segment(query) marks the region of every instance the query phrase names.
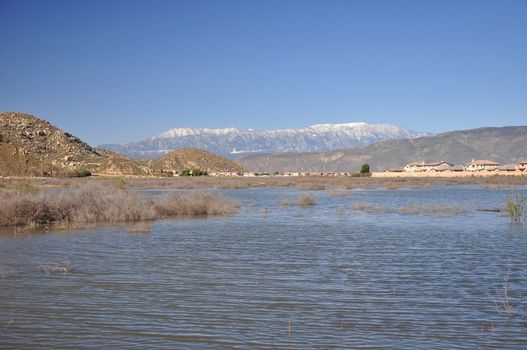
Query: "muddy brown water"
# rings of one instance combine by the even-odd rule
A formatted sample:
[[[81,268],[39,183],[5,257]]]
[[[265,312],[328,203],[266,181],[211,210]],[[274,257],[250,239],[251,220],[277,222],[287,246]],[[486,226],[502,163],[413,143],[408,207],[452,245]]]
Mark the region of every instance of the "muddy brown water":
[[[346,195],[332,196],[328,191],[300,191],[289,189],[250,189],[222,191],[226,196],[240,201],[240,211],[232,217],[166,220],[153,223],[149,234],[127,233],[127,226],[100,227],[82,230],[21,234],[0,233],[0,270],[17,272],[0,280],[0,349],[353,349],[368,348],[391,349],[527,349],[527,229],[522,225],[514,225],[500,213],[477,211],[503,205],[508,191],[466,187],[446,187],[415,190],[352,190]],[[393,209],[416,204],[438,204],[462,207],[464,212],[408,215]],[[280,197],[294,199],[303,193],[313,194],[317,203],[313,206],[279,205]],[[508,317],[501,306],[504,277],[509,269],[509,295],[515,317]],[[41,266],[50,263],[71,267],[70,274],[46,273]],[[361,211],[352,209],[356,203],[367,203],[385,210]],[[144,195],[156,196],[164,191],[143,191]]]

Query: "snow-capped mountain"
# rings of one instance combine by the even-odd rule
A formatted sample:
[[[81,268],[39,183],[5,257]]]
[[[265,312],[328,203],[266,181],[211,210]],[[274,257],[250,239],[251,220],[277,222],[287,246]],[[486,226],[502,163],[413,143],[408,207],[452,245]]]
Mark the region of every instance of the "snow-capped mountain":
[[[370,124],[358,122],[342,124],[322,124],[296,129],[263,130],[228,128],[217,129],[201,128],[174,128],[139,142],[105,145],[100,146],[102,147],[134,157],[155,157],[183,147],[195,147],[219,154],[232,157],[242,154],[255,153],[310,152],[320,152],[364,146],[381,141],[400,139],[408,139],[431,135],[428,133],[418,132],[387,124]]]

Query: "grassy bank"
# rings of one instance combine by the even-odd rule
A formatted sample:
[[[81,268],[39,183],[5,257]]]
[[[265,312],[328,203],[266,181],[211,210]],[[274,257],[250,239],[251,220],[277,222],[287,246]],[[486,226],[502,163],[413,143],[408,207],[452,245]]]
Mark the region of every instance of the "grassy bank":
[[[192,192],[184,194],[172,193],[153,199],[145,199],[136,193],[126,190],[109,188],[102,190],[98,189],[63,191],[32,191],[9,190],[0,192],[0,226],[28,226],[63,225],[67,227],[73,227],[107,223],[135,222],[182,216],[221,215],[230,215],[236,213],[237,207],[235,202],[223,198],[220,194],[201,192]]]
[[[381,178],[359,177],[259,177],[252,178],[236,177],[188,177],[158,178],[102,177],[93,176],[89,178],[73,178],[69,179],[51,178],[42,178],[26,180],[22,179],[0,179],[0,189],[17,187],[20,182],[29,182],[32,186],[45,188],[54,187],[71,187],[76,188],[91,187],[129,189],[164,188],[177,189],[202,189],[206,188],[229,189],[238,189],[260,187],[293,188],[304,190],[330,190],[336,193],[340,189],[380,189],[395,190],[405,188],[412,189],[451,185],[476,185],[491,188],[503,188],[527,185],[527,176],[516,177],[506,176],[478,177],[450,178]]]

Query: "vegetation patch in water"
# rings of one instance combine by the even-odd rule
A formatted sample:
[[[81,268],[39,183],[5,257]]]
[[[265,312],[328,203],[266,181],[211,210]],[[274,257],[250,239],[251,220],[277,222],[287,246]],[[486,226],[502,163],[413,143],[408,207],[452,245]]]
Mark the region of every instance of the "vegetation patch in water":
[[[294,201],[287,198],[282,197],[278,200],[281,206],[292,205],[297,205],[305,207],[315,205],[316,201],[314,196],[310,194],[303,194],[298,197],[298,199]]]
[[[182,216],[215,215],[231,215],[237,211],[237,204],[230,200],[225,199],[220,194],[196,191],[184,194],[172,193],[153,199],[148,200],[142,198],[135,192],[117,189],[100,191],[93,190],[67,191],[39,191],[32,193],[17,191],[6,191],[0,192],[0,226],[25,226],[34,227],[58,224],[71,227],[103,223],[136,222],[164,218]]]
[[[505,204],[505,211],[510,217],[512,222],[520,222],[525,215],[526,199],[523,193],[514,191],[509,195]]]

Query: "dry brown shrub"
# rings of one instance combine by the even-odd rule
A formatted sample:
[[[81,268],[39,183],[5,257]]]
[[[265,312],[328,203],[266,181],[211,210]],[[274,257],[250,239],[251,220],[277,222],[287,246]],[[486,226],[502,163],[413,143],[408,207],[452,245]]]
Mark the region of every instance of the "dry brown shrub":
[[[137,224],[128,228],[127,231],[127,232],[132,233],[150,233],[151,231],[151,225],[148,223],[141,223]]]
[[[182,195],[175,193],[171,193],[164,196],[154,202],[154,206],[156,211],[160,217],[183,216],[214,215],[231,215],[237,212],[237,205],[235,201],[225,199],[221,194],[206,192],[193,191]]]
[[[303,206],[310,206],[315,205],[315,198],[313,195],[309,194],[303,194],[298,198],[297,203],[298,205]]]
[[[237,207],[235,202],[223,198],[220,194],[200,192],[193,192],[185,194],[172,193],[153,200],[147,200],[140,198],[137,193],[129,191],[113,189],[108,189],[103,191],[85,190],[57,191],[40,191],[36,193],[30,193],[15,191],[0,191],[0,226],[35,226],[63,224],[67,227],[75,227],[101,223],[137,222],[175,216],[216,215],[228,215],[236,213]]]
[[[455,215],[460,214],[467,211],[466,210],[456,205],[444,204],[431,204],[427,205],[413,204],[399,209],[399,213],[403,214],[414,215],[424,214],[431,215]]]
[[[338,197],[344,197],[349,195],[350,193],[347,189],[343,188],[333,187],[331,187],[327,189],[327,191],[331,196]]]
[[[384,211],[383,209],[379,207],[369,203],[359,202],[357,202],[352,205],[352,209],[356,211],[362,211],[372,213],[376,212],[380,212]]]
[[[309,194],[302,194],[295,200],[294,200],[284,197],[280,197],[279,200],[279,204],[282,206],[292,205],[307,206],[311,206],[315,204],[315,198],[313,195]]]

